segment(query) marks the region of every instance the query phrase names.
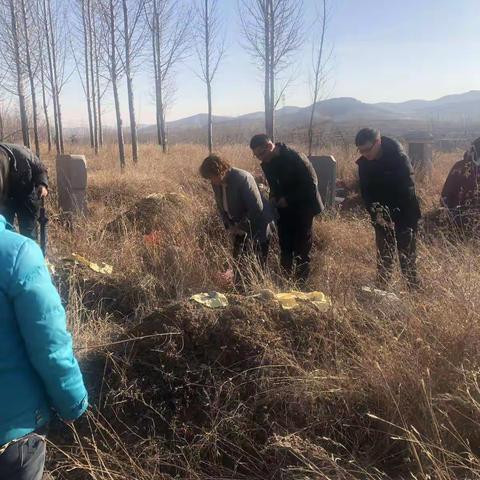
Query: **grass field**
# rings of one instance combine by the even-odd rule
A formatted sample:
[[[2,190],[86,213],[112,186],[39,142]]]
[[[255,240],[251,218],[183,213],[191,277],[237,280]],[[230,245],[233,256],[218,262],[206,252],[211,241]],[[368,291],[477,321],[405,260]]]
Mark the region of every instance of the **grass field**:
[[[268,275],[257,275],[254,265],[246,279],[247,296],[226,290],[231,304],[223,310],[207,310],[188,301],[190,294],[212,290],[225,291],[216,274],[231,264],[229,244],[215,213],[211,189],[196,173],[206,150],[194,145],[175,146],[167,157],[154,146],[143,145],[139,164],[120,174],[114,147],[106,147],[98,158],[89,155],[89,216],[76,224],[73,233],[64,227],[55,205],[55,187],[50,198],[50,261],[55,265],[57,281],[68,303],[69,323],[90,390],[92,409],[69,433],[55,427],[51,437],[48,466],[54,478],[83,479],[323,479],[412,478],[423,479],[480,478],[480,387],[478,380],[480,357],[480,276],[477,240],[455,241],[439,232],[435,237],[419,239],[419,269],[424,289],[409,295],[398,275],[392,288],[401,299],[397,303],[360,295],[361,286],[372,284],[376,275],[373,233],[356,193],[355,148],[335,149],[340,176],[349,189],[348,208],[316,220],[313,270],[310,287],[330,295],[334,307],[325,314],[308,305],[292,312],[282,311],[276,303],[249,297],[265,288],[277,291],[293,289],[280,278],[274,251]],[[157,217],[155,241],[146,240],[142,215],[116,229],[108,225],[140,199],[151,193],[173,193],[145,217]],[[436,154],[433,176],[418,185],[424,213],[437,208],[441,185],[458,154]],[[113,275],[101,275],[79,266],[67,266],[60,260],[73,252],[113,266]],[[233,146],[219,149],[235,166],[258,172],[258,165],[245,146]]]

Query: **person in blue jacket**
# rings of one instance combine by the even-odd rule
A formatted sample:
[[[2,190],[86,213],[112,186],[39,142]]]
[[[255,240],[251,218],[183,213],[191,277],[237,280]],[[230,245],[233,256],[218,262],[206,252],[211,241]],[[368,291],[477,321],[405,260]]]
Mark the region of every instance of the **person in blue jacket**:
[[[0,215],[0,480],[40,480],[43,474],[45,458],[45,433],[50,420],[55,414],[68,424],[81,416],[88,407],[88,398],[79,366],[73,354],[71,337],[66,328],[66,316],[58,293],[52,282],[41,251],[34,241],[6,229],[6,219]],[[8,166],[6,157],[0,153],[0,203],[8,182]]]

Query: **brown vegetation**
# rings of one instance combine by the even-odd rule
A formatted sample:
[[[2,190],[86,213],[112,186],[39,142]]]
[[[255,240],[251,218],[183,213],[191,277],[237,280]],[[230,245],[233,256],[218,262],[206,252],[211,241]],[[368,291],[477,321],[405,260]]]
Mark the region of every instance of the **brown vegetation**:
[[[89,218],[79,222],[73,234],[64,229],[53,206],[50,258],[63,293],[69,299],[69,320],[91,393],[93,407],[68,435],[53,431],[49,467],[55,478],[104,479],[252,479],[479,478],[480,464],[480,388],[478,383],[480,332],[478,312],[480,297],[477,243],[448,241],[442,236],[420,242],[419,265],[425,289],[414,295],[406,293],[399,277],[394,286],[400,302],[376,301],[359,295],[359,287],[373,283],[375,260],[372,231],[355,195],[354,149],[337,150],[340,174],[350,192],[348,209],[315,222],[315,258],[311,286],[330,295],[335,307],[325,314],[310,306],[286,313],[274,302],[249,296],[266,287],[275,290],[291,289],[277,276],[277,262],[272,254],[270,275],[261,278],[253,269],[247,280],[247,296],[227,291],[231,306],[220,310],[207,310],[188,301],[190,294],[221,289],[216,273],[231,263],[228,241],[215,214],[210,188],[196,173],[206,150],[188,145],[174,147],[167,157],[155,146],[140,146],[138,168],[127,167],[123,176],[118,173],[113,149],[90,161]],[[155,193],[172,195],[163,198],[154,227],[128,220],[119,230],[106,227],[145,196]],[[437,156],[432,181],[419,187],[425,212],[435,209],[441,184],[456,156]],[[96,274],[79,266],[67,266],[59,260],[73,252],[114,266],[113,276]],[[222,151],[236,167],[259,169],[246,147],[225,147]]]

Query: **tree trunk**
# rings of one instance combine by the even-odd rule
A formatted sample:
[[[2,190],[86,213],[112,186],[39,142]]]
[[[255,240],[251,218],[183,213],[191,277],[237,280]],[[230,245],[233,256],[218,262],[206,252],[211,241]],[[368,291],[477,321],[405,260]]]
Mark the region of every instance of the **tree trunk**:
[[[168,154],[168,141],[166,128],[165,115],[165,111],[163,101],[163,94],[161,84],[160,84],[158,101],[159,103],[160,128],[162,142],[162,147],[163,153]]]
[[[98,40],[96,26],[94,16],[93,23],[93,33],[95,53],[95,68],[96,82],[97,104],[98,126],[98,142],[100,147],[103,147],[103,127],[102,122],[101,103],[101,99],[102,95],[100,89],[100,76],[99,61]]]
[[[89,47],[90,74],[91,88],[92,107],[93,127],[93,133],[94,147],[95,155],[98,155],[98,121],[96,103],[96,90],[95,83],[94,60],[94,51],[93,28],[93,17],[91,4],[91,0],[87,0],[87,10],[88,16],[87,16]]]
[[[52,16],[51,5],[50,0],[48,0],[48,20],[50,27],[51,37],[52,55],[54,82],[55,91],[54,100],[57,106],[58,126],[59,141],[60,147],[60,153],[64,154],[64,146],[63,131],[62,116],[60,100],[59,94],[59,86],[57,64],[57,53],[55,44],[55,40],[53,32],[53,21]]]
[[[87,10],[87,0],[82,0],[82,17],[84,44],[85,77],[85,89],[87,105],[89,130],[90,145],[93,150],[94,146],[93,122],[92,115],[91,98],[90,91],[90,81],[89,77],[90,73],[89,64],[89,57],[88,53],[89,49],[88,40],[88,33]]]
[[[11,18],[12,38],[14,51],[17,81],[17,92],[19,99],[19,104],[20,114],[23,142],[26,147],[30,148],[30,143],[28,119],[27,113],[23,80],[23,71],[20,56],[20,52],[19,39],[17,25],[17,16],[16,14],[14,0],[9,1]]]
[[[50,122],[48,114],[48,107],[47,103],[46,90],[44,70],[43,56],[43,52],[41,52],[40,61],[40,69],[42,89],[42,95],[44,115],[45,117],[46,133],[48,148],[48,152],[50,153],[52,148]]]
[[[117,137],[119,152],[119,158],[121,170],[123,171],[125,167],[125,155],[122,122],[119,97],[117,76],[116,41],[115,33],[116,29],[114,8],[113,4],[113,0],[109,0],[110,14],[110,37],[111,45],[110,60],[111,78],[114,98],[117,128]]]
[[[51,39],[50,41],[51,34],[49,25],[47,3],[48,0],[43,0],[42,6],[43,6],[44,25],[45,33],[45,37],[47,48],[47,54],[49,66],[49,76],[53,105],[54,113],[55,143],[57,155],[61,153],[60,137],[59,133],[58,110],[58,106],[55,97],[54,68],[53,67],[52,52]]]
[[[40,158],[40,148],[38,128],[38,116],[36,94],[35,82],[30,49],[30,42],[27,19],[27,12],[25,4],[25,0],[21,0],[22,15],[24,32],[25,49],[27,68],[30,85],[32,109],[34,135],[35,153]]]
[[[212,95],[211,88],[210,65],[210,42],[209,19],[209,9],[208,11],[209,4],[209,0],[205,0],[205,57],[206,63],[205,68],[207,88],[208,114],[208,145],[209,153],[211,154],[213,150],[213,135],[212,112]]]
[[[163,142],[160,125],[161,125],[160,114],[159,95],[158,97],[159,85],[159,68],[157,54],[157,43],[156,39],[157,25],[156,0],[154,0],[154,17],[152,25],[152,41],[153,61],[154,65],[155,85],[155,92],[156,114],[156,121],[157,141],[160,146]]]
[[[326,0],[323,0],[323,11],[322,30],[320,46],[314,73],[314,92],[313,101],[310,114],[309,126],[308,133],[308,155],[311,156],[312,154],[313,140],[313,127],[317,101],[318,101],[321,77],[322,69],[323,52],[325,36],[326,24]]]
[[[165,119],[165,109],[163,97],[163,72],[161,68],[161,48],[160,50],[161,42],[160,21],[158,11],[155,18],[156,25],[156,56],[158,67],[158,81],[156,87],[156,95],[158,115],[157,121],[159,124],[161,142],[163,153],[168,153],[168,138]]]
[[[130,33],[128,18],[127,0],[122,0],[123,13],[124,19],[125,51],[125,70],[127,82],[127,90],[129,110],[132,151],[132,159],[135,164],[138,160],[138,143],[136,119],[135,113],[134,96],[132,75],[131,68],[131,56]]]
[[[264,60],[265,66],[265,131],[267,135],[270,135],[271,128],[270,127],[270,117],[269,113],[271,108],[270,85],[270,34],[269,36],[270,28],[269,3],[270,1],[266,0],[264,4],[265,9],[264,14],[264,22],[265,44]]]
[[[270,85],[270,90],[269,95],[270,99],[269,120],[269,130],[266,134],[274,141],[275,125],[275,110],[276,106],[275,91],[275,21],[273,7],[273,0],[268,0],[269,8],[269,47],[270,58],[269,65],[270,71],[269,75]]]

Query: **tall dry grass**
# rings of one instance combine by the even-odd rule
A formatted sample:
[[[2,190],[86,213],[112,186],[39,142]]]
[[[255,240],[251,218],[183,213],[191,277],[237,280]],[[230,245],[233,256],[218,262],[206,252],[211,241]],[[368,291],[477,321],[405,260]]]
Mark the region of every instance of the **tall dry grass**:
[[[315,223],[315,246],[311,288],[323,291],[333,298],[334,310],[324,315],[308,307],[290,315],[242,296],[232,296],[233,306],[222,313],[198,311],[183,300],[195,292],[223,289],[215,273],[232,264],[229,244],[215,213],[210,188],[196,173],[205,151],[197,146],[178,146],[166,157],[154,145],[141,147],[140,163],[120,174],[113,147],[105,149],[98,158],[89,157],[89,216],[78,222],[73,233],[65,229],[54,205],[55,188],[51,200],[51,261],[57,264],[59,282],[69,301],[69,321],[92,394],[93,409],[70,437],[54,433],[49,466],[58,478],[121,479],[182,478],[195,479],[439,478],[479,478],[480,439],[479,328],[480,277],[477,240],[455,241],[443,236],[419,241],[419,268],[424,288],[416,294],[407,293],[399,275],[391,286],[402,300],[392,303],[359,295],[360,287],[372,284],[376,272],[373,233],[356,197],[355,150],[346,146],[335,151],[340,175],[351,191],[348,211],[327,215]],[[168,192],[182,194],[181,207],[171,205],[163,211],[159,240],[153,247],[146,244],[142,230],[132,224],[120,235],[108,231],[106,225],[146,194]],[[436,155],[432,179],[418,185],[424,211],[435,209],[444,178],[458,155]],[[254,271],[248,278],[247,293],[255,293],[266,286],[273,290],[293,288],[278,277],[278,264],[273,253],[266,276]],[[96,275],[79,267],[65,269],[59,259],[76,251],[94,261],[113,264],[113,277]],[[245,146],[233,146],[220,149],[233,165],[258,172],[258,165]],[[149,314],[157,328],[134,342],[125,338]]]

